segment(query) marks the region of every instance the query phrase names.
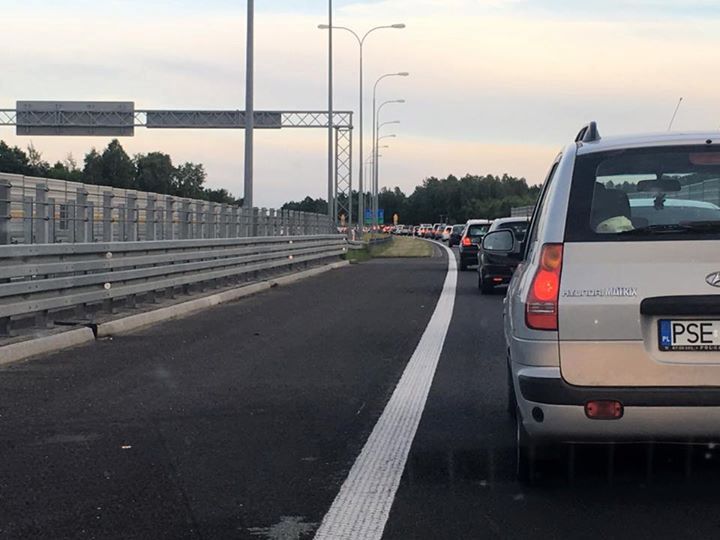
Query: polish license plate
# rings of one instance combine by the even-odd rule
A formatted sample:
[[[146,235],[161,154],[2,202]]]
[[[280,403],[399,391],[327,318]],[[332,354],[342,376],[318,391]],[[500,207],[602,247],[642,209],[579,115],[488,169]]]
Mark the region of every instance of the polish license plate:
[[[659,347],[661,351],[720,351],[720,320],[670,320],[664,319],[659,321],[658,328]]]

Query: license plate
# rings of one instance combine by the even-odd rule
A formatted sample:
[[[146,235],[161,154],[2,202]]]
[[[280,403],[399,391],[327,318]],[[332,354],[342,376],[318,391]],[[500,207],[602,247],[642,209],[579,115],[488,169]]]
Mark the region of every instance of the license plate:
[[[658,327],[659,347],[661,351],[720,351],[720,320],[659,320]]]

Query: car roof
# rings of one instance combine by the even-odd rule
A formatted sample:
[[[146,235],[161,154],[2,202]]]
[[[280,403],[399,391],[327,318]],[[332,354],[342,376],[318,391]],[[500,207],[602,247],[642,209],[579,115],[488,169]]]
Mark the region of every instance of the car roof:
[[[530,218],[528,217],[519,217],[511,217],[499,218],[493,221],[493,225],[498,225],[506,223],[518,223],[529,222]]]
[[[699,131],[697,132],[664,132],[602,137],[595,141],[577,142],[577,154],[580,155],[610,150],[658,146],[710,145],[720,146],[720,133],[716,131]]]
[[[491,224],[492,222],[491,220],[485,219],[471,219],[466,222],[466,225],[481,224]]]

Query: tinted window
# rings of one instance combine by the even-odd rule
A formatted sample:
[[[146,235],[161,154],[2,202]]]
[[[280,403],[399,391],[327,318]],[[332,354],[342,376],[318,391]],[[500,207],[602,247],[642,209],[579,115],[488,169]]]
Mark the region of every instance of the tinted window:
[[[720,231],[720,151],[711,147],[694,147],[652,148],[607,152],[577,157],[566,234],[566,240],[603,240],[629,238],[635,241],[646,240],[716,237]]]
[[[520,242],[524,240],[529,224],[528,222],[508,222],[506,223],[502,223],[497,226],[497,230],[500,230],[504,229],[508,230],[512,230],[517,241]]]
[[[477,239],[481,239],[488,231],[490,227],[490,224],[476,224],[474,225],[469,225],[468,227],[467,236],[470,236],[473,240]]]

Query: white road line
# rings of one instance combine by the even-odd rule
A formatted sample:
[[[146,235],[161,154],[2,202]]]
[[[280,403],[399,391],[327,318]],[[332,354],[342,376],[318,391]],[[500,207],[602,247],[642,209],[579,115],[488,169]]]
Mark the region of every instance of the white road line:
[[[457,280],[456,259],[451,250],[442,245],[448,255],[448,269],[443,289],[433,314],[423,335],[390,399],[316,534],[315,540],[380,540],[382,536],[415,434],[417,430],[441,353],[454,308]]]

